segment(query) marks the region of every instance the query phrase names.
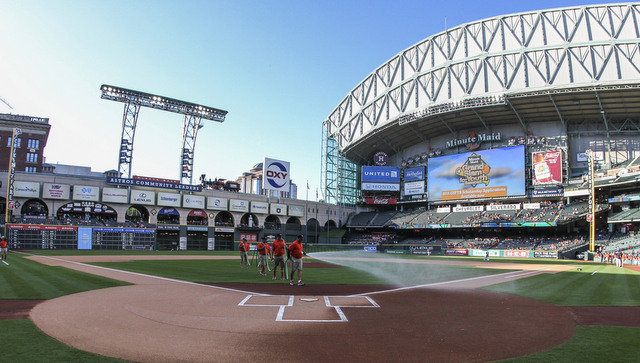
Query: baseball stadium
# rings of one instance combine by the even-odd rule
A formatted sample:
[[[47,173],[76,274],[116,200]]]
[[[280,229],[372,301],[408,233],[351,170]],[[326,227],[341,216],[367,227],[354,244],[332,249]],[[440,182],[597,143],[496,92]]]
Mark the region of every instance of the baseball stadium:
[[[196,186],[191,175],[195,140],[201,117],[221,122],[227,112],[170,99],[171,110],[195,107],[198,113],[185,113],[180,181],[131,176],[132,137],[140,107],[165,107],[158,96],[102,85],[103,99],[125,103],[118,169],[100,173],[55,173],[45,164],[29,172],[19,158],[41,158],[49,127],[47,118],[1,115],[3,131],[15,144],[20,126],[29,150],[11,148],[4,157],[11,167],[3,173],[5,248],[0,266],[0,334],[5,346],[0,361],[69,362],[241,362],[266,359],[287,362],[351,361],[356,362],[541,362],[631,362],[640,361],[640,249],[640,73],[640,2],[569,7],[497,16],[445,29],[396,54],[352,89],[323,121],[321,178],[324,201],[316,202],[246,193],[234,183],[202,180]],[[305,256],[298,272],[290,261],[279,267],[259,248],[280,234],[289,246],[294,239],[301,240]],[[255,166],[266,186],[270,161]],[[277,161],[280,175],[289,163]]]

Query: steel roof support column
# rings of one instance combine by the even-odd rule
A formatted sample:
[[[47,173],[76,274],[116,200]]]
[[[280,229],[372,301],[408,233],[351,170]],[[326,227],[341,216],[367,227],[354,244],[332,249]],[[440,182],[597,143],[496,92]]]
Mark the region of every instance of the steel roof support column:
[[[131,103],[125,103],[124,108],[122,127],[121,144],[119,153],[119,161],[118,166],[119,176],[129,178],[131,177],[131,165],[132,161],[133,145],[138,116],[139,115],[140,105]]]
[[[204,126],[201,123],[201,118],[193,115],[184,115],[182,144],[180,168],[180,179],[182,184],[192,184],[194,154],[196,139],[198,130]]]
[[[520,115],[507,97],[505,97],[505,101],[513,111],[521,124],[525,133],[528,131],[528,127],[527,125],[521,117]]]
[[[472,111],[477,117],[481,122],[486,130],[489,131],[490,131],[490,129],[487,125],[485,121],[481,115],[474,109],[471,109]]]
[[[555,101],[551,94],[549,94],[549,97],[557,113],[565,131],[566,133],[567,129],[566,123],[565,121],[562,114],[559,109],[556,102]]]

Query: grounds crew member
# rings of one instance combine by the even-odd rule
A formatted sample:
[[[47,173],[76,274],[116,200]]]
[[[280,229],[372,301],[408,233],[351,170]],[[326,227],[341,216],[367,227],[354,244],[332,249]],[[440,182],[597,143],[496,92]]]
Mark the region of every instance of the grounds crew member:
[[[249,253],[250,246],[247,242],[246,238],[243,238],[239,245],[241,261],[241,267],[249,266],[248,255],[248,251]]]
[[[6,263],[7,257],[7,252],[8,250],[7,246],[7,242],[4,236],[1,236],[0,239],[0,254],[2,261],[5,261]]]
[[[266,276],[267,251],[267,246],[266,237],[262,237],[261,241],[257,244],[258,258],[258,268],[260,275]]]
[[[282,240],[281,234],[277,234],[275,239],[272,243],[272,251],[271,256],[274,261],[275,266],[273,270],[273,275],[272,279],[275,280],[276,278],[276,271],[279,265],[281,269],[281,280],[285,280],[285,269],[286,265],[285,258],[285,250],[288,248],[284,240]]]
[[[298,274],[298,279],[297,286],[304,286],[305,284],[301,279],[302,274],[303,260],[302,262],[303,255],[307,255],[303,251],[302,240],[303,242],[303,235],[298,235],[296,240],[288,246],[288,250],[290,253],[290,257],[292,261],[292,264],[290,276],[290,285],[293,286],[294,284],[294,274],[297,270]]]

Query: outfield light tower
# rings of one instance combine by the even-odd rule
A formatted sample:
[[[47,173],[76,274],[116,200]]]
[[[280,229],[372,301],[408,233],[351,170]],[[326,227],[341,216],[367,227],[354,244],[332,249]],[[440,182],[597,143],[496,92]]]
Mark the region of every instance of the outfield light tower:
[[[181,150],[179,180],[184,184],[192,184],[195,143],[198,130],[203,127],[201,120],[206,119],[224,123],[227,111],[161,96],[131,90],[108,85],[101,85],[102,94],[100,98],[124,103],[121,144],[119,152],[118,170],[121,176],[130,178],[135,131],[140,107],[147,107],[177,113],[184,115],[182,146]]]

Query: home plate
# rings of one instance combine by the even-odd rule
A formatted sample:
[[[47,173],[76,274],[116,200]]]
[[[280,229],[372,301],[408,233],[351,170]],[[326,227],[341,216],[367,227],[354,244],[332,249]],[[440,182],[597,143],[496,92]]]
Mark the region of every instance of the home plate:
[[[318,299],[316,298],[300,298],[301,301],[310,302],[318,301]]]

